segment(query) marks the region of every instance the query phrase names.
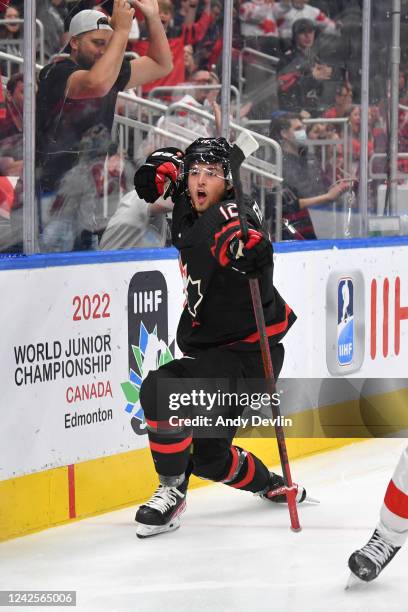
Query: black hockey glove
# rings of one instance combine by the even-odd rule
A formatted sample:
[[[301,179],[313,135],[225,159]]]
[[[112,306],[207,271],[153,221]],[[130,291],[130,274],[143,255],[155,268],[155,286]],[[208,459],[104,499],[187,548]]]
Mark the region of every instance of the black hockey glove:
[[[225,267],[229,267],[252,278],[260,278],[265,268],[272,265],[273,260],[272,247],[268,237],[261,231],[251,228],[248,229],[248,239],[245,245],[242,239],[242,232],[237,221],[230,223],[230,231],[228,231],[228,225],[223,227],[223,231],[218,235],[215,243],[211,250],[212,253],[220,264]]]
[[[165,199],[172,195],[173,191],[178,179],[182,162],[182,157],[178,156],[177,153],[183,153],[179,149],[170,147],[158,150],[153,153],[147,158],[145,163],[136,172],[134,178],[135,189],[139,197],[150,203],[154,202],[163,195]]]

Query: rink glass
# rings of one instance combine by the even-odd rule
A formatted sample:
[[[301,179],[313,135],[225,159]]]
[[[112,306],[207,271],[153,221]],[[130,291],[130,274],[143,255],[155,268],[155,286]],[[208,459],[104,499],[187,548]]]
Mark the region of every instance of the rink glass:
[[[288,61],[292,40],[285,25],[280,34],[274,25],[274,8],[262,18],[262,29],[246,20],[243,4],[236,1],[233,32],[231,110],[231,120],[269,138],[270,119],[288,110],[301,114],[306,132],[300,151],[313,179],[306,185],[308,195],[325,193],[336,183],[346,179],[348,188],[334,200],[309,209],[317,239],[408,235],[408,118],[407,23],[403,5],[400,30],[401,66],[398,87],[399,94],[397,190],[393,201],[390,186],[391,171],[389,165],[390,141],[392,1],[372,2],[369,57],[368,190],[366,202],[362,202],[360,179],[361,87],[363,2],[336,0],[310,0],[309,5],[323,11],[330,20],[325,30],[316,32],[306,25],[297,32],[297,43],[304,45],[303,74],[315,77],[316,93],[291,91]],[[186,95],[196,99],[201,112],[213,113],[213,101],[221,101],[218,77],[222,59],[211,53],[222,27],[221,13],[207,39],[195,46],[195,58],[205,69],[183,90],[187,77],[176,86],[145,92],[139,90],[119,95],[112,134],[101,133],[96,126],[86,134],[79,147],[77,163],[50,188],[42,189],[37,159],[35,224],[33,240],[35,252],[64,252],[87,250],[170,246],[168,221],[171,217],[171,203],[168,199],[150,207],[133,195],[112,221],[125,194],[133,192],[133,172],[152,150],[160,146],[184,147],[195,137],[217,133],[212,118],[178,106],[167,111],[169,104],[179,104]],[[14,25],[17,35],[0,22],[0,50],[8,55],[1,58],[2,82],[7,115],[2,120],[0,167],[0,251],[4,253],[25,252],[23,208],[35,205],[24,196],[22,181],[24,129],[35,130],[34,124],[23,128],[22,107],[23,82],[7,87],[7,82],[22,70],[24,24],[21,20]],[[279,241],[285,216],[285,188],[274,177],[283,173],[276,144],[264,139],[257,155],[258,163],[243,172],[244,189],[256,198],[264,212],[273,238]],[[58,37],[58,30],[42,13],[42,3],[36,2],[37,13],[36,40],[36,61],[38,65],[61,59],[69,51]],[[119,224],[125,224],[129,231],[121,241],[116,239]],[[279,203],[283,193],[283,216]],[[340,116],[333,120],[333,107]],[[34,160],[26,159],[25,164],[34,164]],[[70,11],[77,4],[69,2]]]

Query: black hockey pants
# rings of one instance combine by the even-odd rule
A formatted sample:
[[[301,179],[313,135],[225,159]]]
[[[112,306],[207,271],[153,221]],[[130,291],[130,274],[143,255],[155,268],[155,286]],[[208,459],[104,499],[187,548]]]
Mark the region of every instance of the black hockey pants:
[[[231,444],[236,432],[235,426],[222,430],[222,435],[218,436],[217,430],[213,428],[209,437],[198,434],[193,427],[183,426],[183,417],[188,418],[197,413],[187,404],[181,411],[175,408],[170,399],[185,393],[184,398],[189,398],[193,390],[197,392],[200,385],[200,379],[205,379],[204,384],[206,390],[217,391],[218,380],[228,380],[230,390],[240,381],[264,378],[263,364],[260,351],[236,351],[228,349],[213,348],[201,352],[194,358],[177,359],[148,374],[141,387],[140,400],[146,419],[150,447],[155,467],[157,473],[164,476],[173,476],[192,473],[199,477],[225,483],[232,487],[254,492],[258,492],[266,488],[269,480],[269,471],[261,460],[251,453]],[[271,348],[271,353],[275,377],[277,378],[283,365],[284,349],[282,343]],[[236,404],[228,414],[234,417],[241,416],[244,408]],[[171,426],[175,416],[179,417],[177,422],[180,426]],[[207,411],[210,416],[215,411]]]

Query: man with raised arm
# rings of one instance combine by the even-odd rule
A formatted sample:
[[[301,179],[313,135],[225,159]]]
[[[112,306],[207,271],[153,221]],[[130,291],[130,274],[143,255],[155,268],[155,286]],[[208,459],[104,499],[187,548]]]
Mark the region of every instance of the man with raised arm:
[[[102,131],[110,133],[112,127],[117,96],[120,91],[135,87],[164,76],[172,70],[171,55],[166,35],[160,19],[157,0],[132,0],[131,4],[125,0],[114,0],[113,11],[110,19],[95,10],[83,10],[74,16],[69,26],[70,44],[70,57],[48,64],[40,73],[37,100],[37,165],[40,192],[52,192],[57,188],[61,177],[78,162],[81,140],[87,131],[100,125]],[[124,57],[135,9],[140,9],[144,15],[149,35],[149,48],[146,56],[128,61]]]

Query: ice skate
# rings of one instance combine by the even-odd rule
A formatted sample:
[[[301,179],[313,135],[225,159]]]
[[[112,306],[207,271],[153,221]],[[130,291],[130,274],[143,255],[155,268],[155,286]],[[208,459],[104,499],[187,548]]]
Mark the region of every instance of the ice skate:
[[[270,481],[266,489],[258,494],[261,498],[270,501],[277,503],[287,503],[286,494],[286,489],[283,477],[272,472],[270,474]],[[307,498],[306,494],[306,490],[302,487],[296,484],[293,485],[297,492],[296,495],[296,502],[299,503],[303,502]]]
[[[135,518],[137,524],[136,535],[140,538],[147,538],[162,533],[173,531],[180,527],[180,515],[186,510],[186,494],[188,483],[188,478],[182,484],[177,487],[165,486],[160,484],[150,500],[138,508]]]
[[[363,547],[352,554],[349,559],[348,564],[353,576],[365,582],[369,582],[375,579],[389,562],[391,561],[400,548],[386,542],[377,530],[375,530],[368,543]],[[349,582],[348,587],[353,585],[353,580],[352,583]]]

